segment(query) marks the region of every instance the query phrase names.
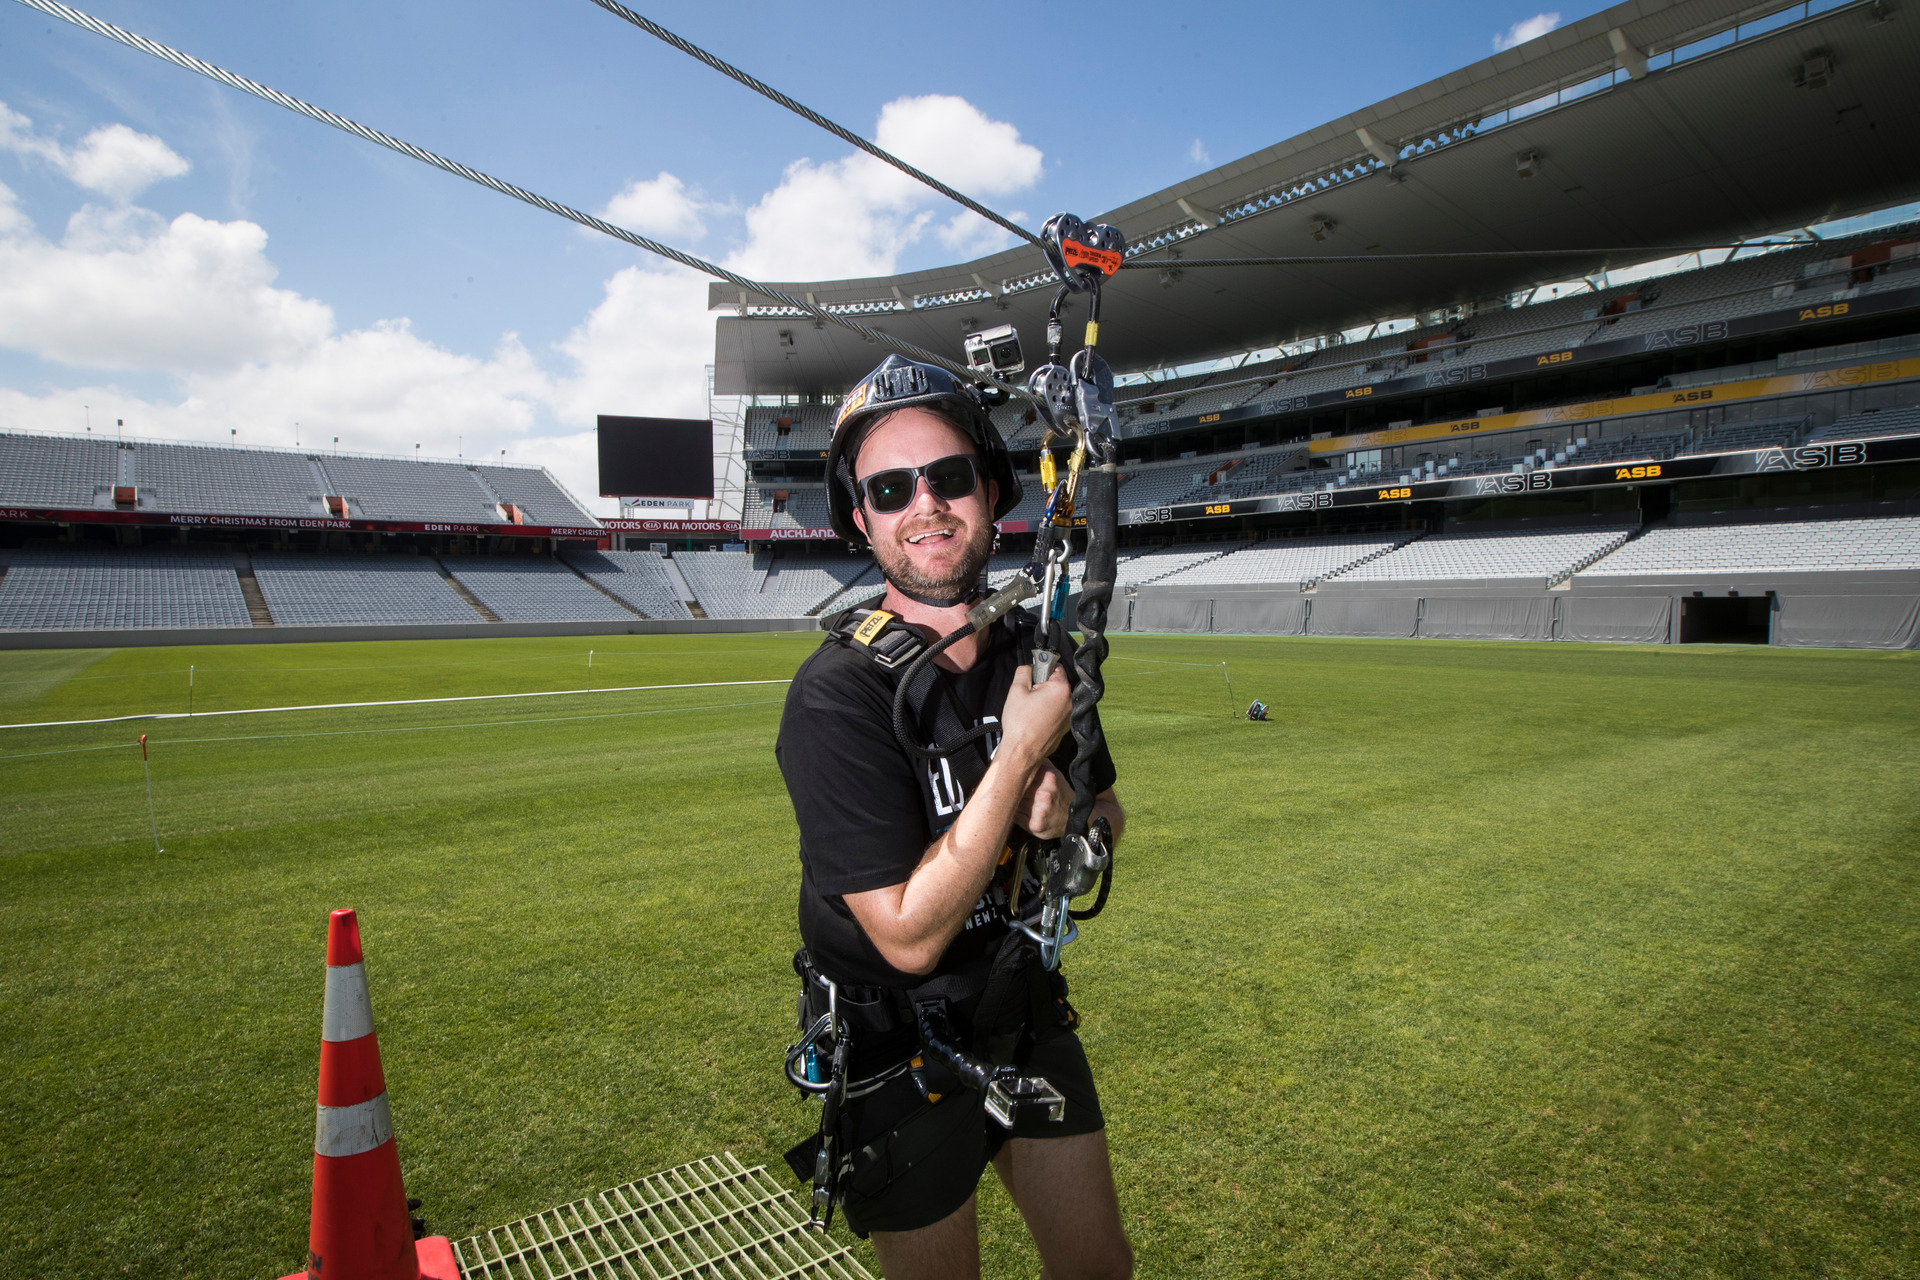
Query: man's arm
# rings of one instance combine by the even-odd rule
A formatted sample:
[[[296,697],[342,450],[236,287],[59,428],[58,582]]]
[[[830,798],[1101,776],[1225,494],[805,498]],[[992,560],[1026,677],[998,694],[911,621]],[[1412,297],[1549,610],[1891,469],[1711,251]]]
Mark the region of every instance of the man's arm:
[[[844,896],[849,909],[887,963],[906,973],[930,973],[988,885],[1013,826],[1028,804],[1033,781],[1066,732],[1071,706],[1067,677],[1058,669],[1044,684],[1033,688],[1029,666],[1017,670],[1001,713],[1003,739],[983,778],[952,826],[930,845],[912,875],[903,883]]]

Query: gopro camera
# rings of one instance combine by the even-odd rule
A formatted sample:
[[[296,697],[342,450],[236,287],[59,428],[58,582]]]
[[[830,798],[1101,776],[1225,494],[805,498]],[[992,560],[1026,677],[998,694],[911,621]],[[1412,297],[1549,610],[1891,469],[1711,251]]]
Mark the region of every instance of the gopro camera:
[[[962,340],[969,368],[989,371],[1003,377],[1024,372],[1025,364],[1017,331],[1011,324],[966,335]]]

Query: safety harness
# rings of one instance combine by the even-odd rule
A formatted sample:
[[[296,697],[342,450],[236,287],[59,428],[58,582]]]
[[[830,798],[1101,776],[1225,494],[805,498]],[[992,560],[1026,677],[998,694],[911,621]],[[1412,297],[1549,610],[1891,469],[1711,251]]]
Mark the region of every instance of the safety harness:
[[[828,620],[829,637],[866,658],[894,684],[893,727],[896,743],[912,759],[949,757],[993,731],[994,725],[966,726],[928,668],[947,648],[996,624],[1011,628],[1036,685],[1047,680],[1069,647],[1071,533],[1083,517],[1087,536],[1077,620],[1082,639],[1073,654],[1071,798],[1066,832],[1060,840],[1030,840],[1002,857],[1011,863],[1006,936],[995,953],[967,969],[909,989],[848,987],[817,971],[803,948],[794,958],[803,985],[797,1017],[800,1040],[786,1052],[785,1075],[798,1090],[823,1099],[818,1132],[786,1154],[797,1175],[812,1182],[811,1222],[825,1230],[848,1175],[863,1194],[874,1194],[947,1140],[944,1130],[915,1122],[951,1092],[978,1091],[986,1114],[1009,1130],[1028,1117],[1063,1120],[1066,1101],[1045,1078],[1021,1076],[1013,1065],[1025,1041],[1060,1034],[1078,1024],[1058,968],[1062,950],[1106,903],[1112,876],[1111,833],[1105,818],[1094,818],[1093,766],[1104,745],[1098,714],[1107,612],[1114,581],[1118,455],[1111,370],[1097,351],[1100,286],[1119,267],[1125,241],[1118,229],[1061,214],[1042,230],[1048,260],[1060,282],[1048,317],[1048,361],[1028,379],[1047,427],[1041,446],[1041,478],[1048,494],[1032,560],[1005,585],[972,605],[962,626],[936,641],[869,601]],[[904,1074],[911,1074],[924,1106],[883,1137],[852,1152],[849,1104]],[[858,1079],[851,1077],[855,1041],[910,1033],[917,1047],[909,1056]],[[1062,303],[1081,292],[1089,296],[1084,347],[1060,365]],[[1040,884],[1038,899],[1020,902],[1030,860]],[[1051,448],[1057,439],[1072,445],[1063,477]],[[1069,903],[1098,887],[1092,908],[1074,912]],[[1038,595],[1039,618],[1016,607]],[[948,1109],[963,1120],[971,1109]]]

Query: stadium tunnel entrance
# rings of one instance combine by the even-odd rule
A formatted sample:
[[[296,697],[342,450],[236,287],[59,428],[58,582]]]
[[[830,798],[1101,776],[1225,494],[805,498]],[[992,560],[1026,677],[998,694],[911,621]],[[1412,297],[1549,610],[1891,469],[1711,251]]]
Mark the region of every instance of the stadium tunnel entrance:
[[[1772,619],[1778,611],[1777,595],[1770,591],[1760,596],[1744,596],[1734,593],[1724,596],[1707,596],[1701,591],[1680,598],[1679,644],[1700,643],[1767,645],[1772,641]]]

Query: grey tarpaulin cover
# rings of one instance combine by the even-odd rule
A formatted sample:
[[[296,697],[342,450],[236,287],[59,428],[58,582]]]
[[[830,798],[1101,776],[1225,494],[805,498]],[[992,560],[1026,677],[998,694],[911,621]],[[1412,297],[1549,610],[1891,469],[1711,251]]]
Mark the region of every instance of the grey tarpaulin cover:
[[[1161,595],[1143,590],[1136,596],[1131,624],[1135,631],[1152,632],[1202,633],[1209,629],[1210,601],[1206,596],[1181,596]]]
[[[1789,594],[1781,596],[1772,636],[1775,644],[1792,646],[1900,649],[1920,647],[1920,597],[1892,595],[1858,595],[1830,596]]]
[[[1645,643],[1665,643],[1669,638],[1672,598],[1667,596],[1570,596],[1562,599],[1562,639],[1580,641]]]
[[[1420,629],[1421,636],[1452,639],[1552,639],[1552,600],[1546,596],[1516,597],[1470,597],[1427,597]]]
[[[1313,599],[1311,633],[1321,635],[1394,637],[1413,637],[1420,605],[1416,597],[1361,595],[1332,595],[1322,592]]]
[[[1306,600],[1298,591],[1290,589],[1285,594],[1269,593],[1218,596],[1213,601],[1213,630],[1218,633],[1249,634],[1296,635],[1304,633],[1306,617]]]

